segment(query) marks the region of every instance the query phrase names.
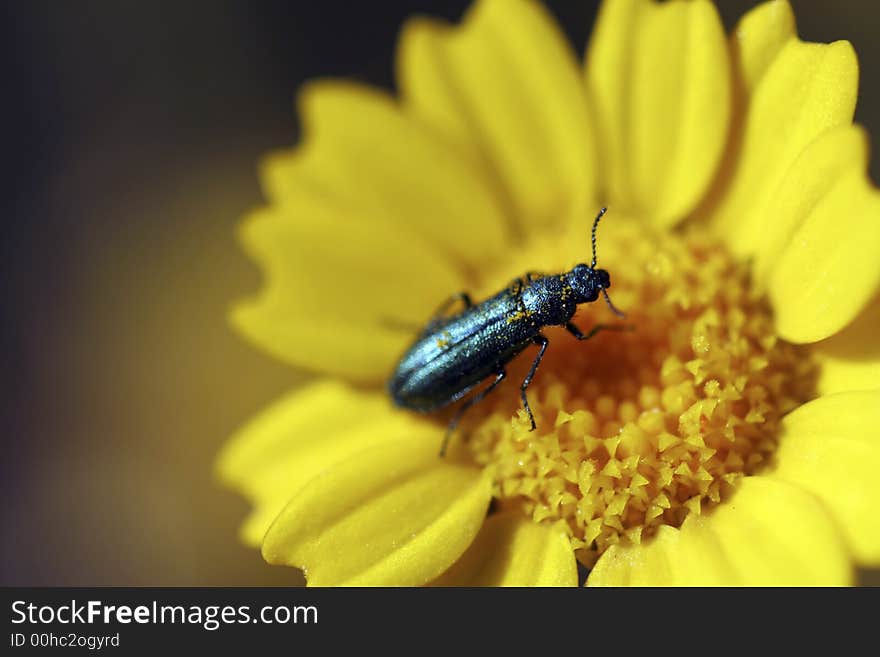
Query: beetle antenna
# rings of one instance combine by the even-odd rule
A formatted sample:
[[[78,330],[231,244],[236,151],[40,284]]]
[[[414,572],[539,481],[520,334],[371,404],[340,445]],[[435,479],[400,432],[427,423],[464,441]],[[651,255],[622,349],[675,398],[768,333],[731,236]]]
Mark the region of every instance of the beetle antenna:
[[[595,269],[597,263],[596,244],[596,235],[599,222],[606,212],[608,207],[602,207],[594,220],[591,232],[592,258],[590,268]],[[613,304],[605,288],[600,288],[608,306],[614,314],[622,318],[626,317],[625,313],[616,308]]]
[[[591,269],[595,269],[597,263],[596,248],[596,237],[597,227],[600,220],[606,212],[607,208],[603,206],[594,220],[591,233],[592,253]]]
[[[615,307],[611,301],[606,289],[604,288],[600,288],[605,298],[607,304],[613,313],[618,316],[622,318],[626,318],[626,314]]]

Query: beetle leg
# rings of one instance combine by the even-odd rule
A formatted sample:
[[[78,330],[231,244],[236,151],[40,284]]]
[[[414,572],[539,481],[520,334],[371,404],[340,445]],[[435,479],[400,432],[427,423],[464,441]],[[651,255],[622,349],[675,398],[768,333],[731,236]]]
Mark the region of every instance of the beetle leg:
[[[438,308],[434,313],[431,321],[435,321],[443,316],[456,301],[461,301],[464,305],[465,309],[472,307],[473,303],[468,293],[464,292],[459,292],[451,296],[445,301]]]
[[[622,324],[614,324],[610,325],[606,324],[598,324],[591,329],[587,334],[582,333],[580,329],[572,322],[567,322],[565,327],[573,336],[579,340],[588,340],[603,330],[630,331],[634,330],[634,326]]]
[[[525,286],[534,281],[542,277],[543,275],[537,272],[531,271],[527,271],[522,277],[516,278],[511,281],[509,288],[511,292],[514,296],[519,296]]]
[[[531,367],[521,386],[521,396],[523,404],[531,422],[531,427],[530,431],[534,431],[536,427],[534,418],[528,402],[526,391],[531,382],[536,370],[544,355],[549,341],[545,336],[538,334],[533,339],[534,343],[540,345],[540,349],[538,354],[533,362]]]
[[[440,457],[444,456],[451,436],[457,426],[463,415],[469,408],[483,399],[506,377],[506,371],[502,368],[497,374],[493,382],[488,386],[463,403],[457,411],[447,427],[447,430],[440,451]]]

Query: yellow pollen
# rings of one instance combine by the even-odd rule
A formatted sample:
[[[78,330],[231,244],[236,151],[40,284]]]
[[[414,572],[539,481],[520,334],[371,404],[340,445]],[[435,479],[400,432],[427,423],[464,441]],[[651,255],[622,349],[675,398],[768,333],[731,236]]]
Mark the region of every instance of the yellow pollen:
[[[626,321],[614,317],[602,300],[581,306],[574,320],[584,333],[597,323],[633,325],[633,332],[605,331],[582,343],[557,326],[543,330],[551,343],[527,393],[538,428],[533,433],[519,399],[519,385],[538,351],[530,348],[508,366],[508,381],[473,410],[467,422],[465,451],[476,464],[493,467],[495,504],[502,509],[517,509],[537,523],[556,523],[566,529],[579,560],[589,568],[607,547],[619,542],[638,543],[649,538],[663,524],[679,527],[689,513],[704,514],[727,497],[743,476],[756,472],[774,456],[779,420],[786,412],[814,396],[815,369],[806,351],[776,338],[768,304],[751,288],[746,268],[703,233],[651,234],[643,227],[623,222],[599,235],[599,266],[610,271],[614,303],[628,313]],[[548,244],[542,258],[532,246],[516,259],[522,271],[552,262],[553,248]]]
[[[436,345],[439,349],[443,349],[449,344],[451,340],[451,335],[445,331],[442,333],[442,337],[438,337],[436,340]]]

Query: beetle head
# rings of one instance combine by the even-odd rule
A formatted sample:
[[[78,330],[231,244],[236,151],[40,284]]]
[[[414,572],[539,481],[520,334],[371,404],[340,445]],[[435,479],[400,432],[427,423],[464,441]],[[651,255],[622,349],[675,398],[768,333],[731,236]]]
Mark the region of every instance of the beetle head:
[[[610,287],[610,277],[607,271],[602,269],[593,269],[589,265],[581,263],[576,265],[568,274],[568,283],[575,295],[575,301],[577,304],[597,301],[601,289]]]

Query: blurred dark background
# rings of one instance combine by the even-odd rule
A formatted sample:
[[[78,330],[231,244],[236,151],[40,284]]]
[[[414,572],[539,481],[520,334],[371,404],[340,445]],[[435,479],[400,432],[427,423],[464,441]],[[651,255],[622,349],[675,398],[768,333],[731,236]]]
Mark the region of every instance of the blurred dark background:
[[[237,248],[233,231],[240,214],[261,202],[255,172],[261,153],[295,142],[294,92],[304,80],[318,76],[347,76],[390,88],[395,37],[405,16],[420,12],[457,20],[468,2],[393,1],[380,3],[320,2],[20,1],[3,3],[5,89],[4,208],[2,229],[4,434],[0,464],[0,585],[191,585],[288,584],[300,581],[295,571],[265,566],[257,552],[239,545],[235,532],[247,506],[238,496],[215,485],[211,465],[220,446],[235,428],[299,379],[299,375],[248,346],[230,331],[224,317],[230,301],[257,288],[258,273]],[[793,0],[802,37],[816,41],[852,40],[862,62],[862,88],[857,119],[880,137],[879,41],[880,7],[860,0],[831,3]],[[547,2],[582,53],[598,3],[588,1]],[[723,0],[721,10],[728,26],[754,2]]]

